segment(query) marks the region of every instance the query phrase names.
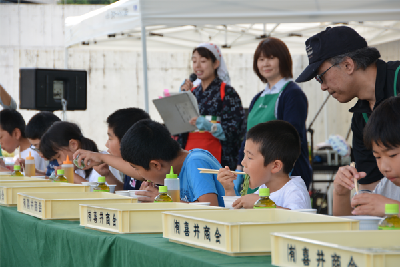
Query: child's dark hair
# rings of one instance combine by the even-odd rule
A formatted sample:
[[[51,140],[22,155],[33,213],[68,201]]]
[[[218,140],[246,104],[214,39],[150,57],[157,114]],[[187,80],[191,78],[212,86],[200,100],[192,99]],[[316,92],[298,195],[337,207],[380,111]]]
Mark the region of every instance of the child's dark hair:
[[[138,108],[127,108],[125,109],[120,109],[116,111],[109,116],[108,115],[107,121],[108,127],[112,129],[115,135],[121,143],[122,138],[132,125],[140,120],[145,119],[150,119],[149,114],[143,110]]]
[[[389,149],[400,147],[400,103],[400,97],[392,97],[383,101],[372,113],[364,129],[363,138],[364,144],[366,148],[371,150],[373,143],[377,144],[380,143],[384,146]]]
[[[250,140],[259,145],[259,152],[264,156],[264,167],[275,160],[281,160],[283,164],[283,173],[289,174],[293,168],[293,167],[301,152],[301,143],[299,135],[296,129],[288,122],[280,120],[274,120],[258,124],[250,129],[247,133],[246,140]]]
[[[22,116],[18,111],[9,109],[4,109],[0,111],[0,126],[2,130],[7,131],[11,136],[13,132],[13,131],[18,128],[20,130],[22,138],[26,138],[25,131],[25,122]]]
[[[177,156],[181,149],[179,143],[173,139],[166,127],[157,122],[150,120],[141,120],[130,127],[122,139],[121,144],[121,155],[124,160],[148,170],[150,169],[149,164],[151,160],[156,160],[173,161]]]
[[[64,121],[60,121],[54,123],[47,131],[42,137],[39,148],[40,151],[47,160],[51,160],[56,155],[58,151],[64,148],[69,146],[69,141],[72,139],[79,141],[81,145],[80,148],[88,151],[98,152],[97,146],[93,140],[84,137],[80,129],[77,124],[69,122]],[[88,177],[93,169],[85,170],[86,177]]]
[[[26,135],[27,138],[32,139],[40,139],[50,126],[55,122],[60,121],[60,118],[51,112],[45,111],[43,111],[36,114],[31,118],[27,124],[25,129]]]

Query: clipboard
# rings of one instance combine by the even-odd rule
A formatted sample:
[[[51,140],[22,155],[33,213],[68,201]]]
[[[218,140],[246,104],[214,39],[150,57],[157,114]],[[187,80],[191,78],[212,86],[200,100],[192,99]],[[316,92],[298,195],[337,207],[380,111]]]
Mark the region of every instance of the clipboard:
[[[156,108],[164,122],[165,125],[172,135],[174,135],[187,132],[191,132],[197,129],[197,128],[189,123],[189,120],[194,117],[199,117],[199,111],[197,101],[195,97],[192,93],[193,92],[186,91],[177,93],[170,96],[158,99],[154,99],[153,102]]]

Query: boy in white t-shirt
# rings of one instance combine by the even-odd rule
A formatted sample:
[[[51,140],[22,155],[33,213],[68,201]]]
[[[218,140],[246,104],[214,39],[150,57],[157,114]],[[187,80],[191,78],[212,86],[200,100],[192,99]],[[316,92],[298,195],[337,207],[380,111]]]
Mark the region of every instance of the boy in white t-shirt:
[[[25,158],[29,155],[29,151],[35,159],[35,167],[39,170],[44,171],[46,167],[45,160],[38,155],[35,151],[30,148],[31,145],[25,134],[25,122],[22,116],[18,111],[9,109],[5,109],[0,111],[0,142],[1,148],[10,153],[14,152],[16,148],[19,147],[21,158]]]
[[[275,120],[267,122],[258,124],[249,130],[246,136],[245,151],[245,156],[242,162],[244,172],[250,176],[249,187],[253,189],[258,187],[263,188],[269,188],[271,193],[270,197],[279,208],[292,209],[311,209],[310,197],[305,184],[301,177],[288,177],[296,161],[300,154],[300,140],[298,132],[290,123],[279,120]],[[237,178],[227,167],[220,169],[217,179],[224,187],[226,196],[236,196],[233,181]],[[254,203],[259,199],[258,192],[246,195],[240,198],[233,203],[233,208],[253,208]]]
[[[385,216],[385,204],[400,204],[400,105],[400,97],[391,97],[381,103],[375,108],[368,121],[364,129],[363,138],[364,144],[367,149],[371,149],[376,160],[379,170],[384,176],[377,185],[371,194],[357,194],[350,200],[351,191],[354,187],[354,179],[361,179],[366,176],[366,172],[358,172],[355,167],[345,166],[339,168],[334,181],[333,200],[333,215],[339,216],[352,215]]]

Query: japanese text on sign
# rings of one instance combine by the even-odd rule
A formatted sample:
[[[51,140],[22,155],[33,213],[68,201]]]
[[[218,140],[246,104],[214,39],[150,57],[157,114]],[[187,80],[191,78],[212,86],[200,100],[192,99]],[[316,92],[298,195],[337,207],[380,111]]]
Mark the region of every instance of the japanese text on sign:
[[[335,252],[330,255],[330,260],[328,255],[326,255],[322,249],[319,249],[315,252],[316,254],[315,262],[317,263],[317,267],[331,266],[334,267],[340,267],[344,266],[349,267],[358,267],[352,255],[350,258],[345,259],[340,255]],[[297,256],[296,245],[288,243],[287,246],[286,258],[287,262],[297,263]],[[299,261],[300,266],[310,266],[310,263],[312,260],[310,256],[310,251],[308,247],[303,247],[299,252],[302,256]],[[343,260],[347,265],[342,265]],[[330,261],[330,265],[329,262]]]
[[[96,225],[102,225],[111,227],[111,223],[112,221],[112,226],[115,227],[117,226],[117,218],[115,213],[111,213],[104,211],[97,211],[87,210],[87,220],[88,224],[89,222]]]
[[[200,235],[204,235],[204,236],[203,240],[207,240],[210,242],[214,242],[214,240],[212,240],[212,235],[214,235],[215,239],[215,243],[221,244],[221,239],[222,235],[218,228],[213,229],[205,224],[204,227],[200,227],[199,224],[195,223],[193,224],[192,229],[192,234],[191,236],[190,226],[189,222],[185,221],[182,226],[184,226],[182,235],[186,237],[193,237],[199,239],[200,239]],[[173,228],[174,234],[179,235],[181,235],[181,228],[180,221],[176,219],[174,219],[173,224]]]

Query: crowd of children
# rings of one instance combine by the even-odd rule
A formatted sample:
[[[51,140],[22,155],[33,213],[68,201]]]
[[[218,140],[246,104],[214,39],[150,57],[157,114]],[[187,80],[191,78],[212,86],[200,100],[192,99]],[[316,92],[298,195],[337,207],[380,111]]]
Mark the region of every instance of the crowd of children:
[[[15,110],[0,110],[0,142],[3,149],[10,153],[19,147],[21,156],[16,162],[24,167],[24,160],[30,152],[35,159],[36,175],[50,175],[53,170],[58,168],[68,158],[83,162],[84,170],[76,168],[74,176],[74,183],[97,181],[98,176],[105,176],[108,184],[117,184],[117,189],[143,189],[147,192],[141,192],[143,201],[153,201],[158,194],[157,185],[162,185],[165,177],[172,167],[180,178],[181,202],[210,202],[211,205],[224,206],[222,196],[230,194],[229,189],[235,177],[224,178],[224,169],[212,154],[202,149],[184,150],[163,125],[151,120],[146,112],[137,108],[128,108],[116,111],[107,118],[109,139],[106,144],[108,154],[100,153],[95,142],[84,136],[77,124],[59,120],[57,116],[49,112],[40,112],[33,116],[26,126],[21,114]],[[250,174],[250,187],[268,187],[271,191],[271,198],[281,207],[291,209],[310,208],[310,202],[305,184],[301,177],[288,177],[300,153],[300,140],[296,129],[287,122],[277,120],[260,124],[252,128],[247,135],[245,151],[246,156],[243,160],[244,170]],[[235,207],[251,207],[258,198],[257,194],[244,197]],[[221,169],[219,174],[200,174],[198,168]],[[112,172],[112,167],[123,173],[123,180]]]

